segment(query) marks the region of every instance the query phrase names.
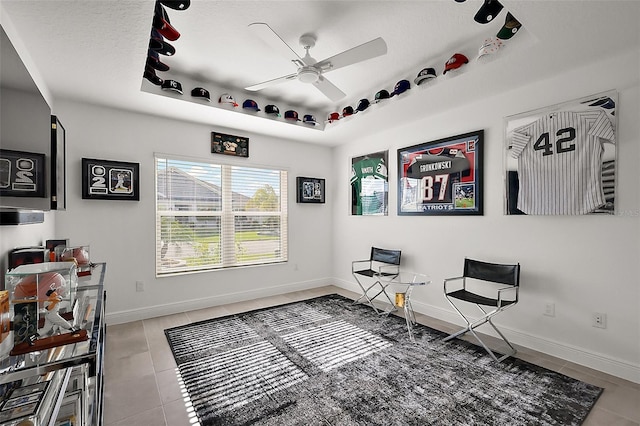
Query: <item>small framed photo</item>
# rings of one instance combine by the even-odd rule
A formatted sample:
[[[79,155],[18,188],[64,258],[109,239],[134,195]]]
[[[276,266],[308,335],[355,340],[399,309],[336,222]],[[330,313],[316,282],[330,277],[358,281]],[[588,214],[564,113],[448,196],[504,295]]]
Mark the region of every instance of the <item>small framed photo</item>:
[[[483,215],[483,129],[472,132],[458,135],[416,145],[398,150],[398,215]]]
[[[249,157],[249,138],[215,132],[211,132],[211,152],[217,154],[223,154],[241,157]]]
[[[9,398],[12,399],[30,394],[37,393],[45,392],[49,384],[49,381],[40,382],[33,384],[20,387],[14,389]]]
[[[122,200],[139,201],[139,164],[135,163],[107,160],[103,160],[82,158],[82,199]]]
[[[33,403],[18,406],[12,409],[8,409],[0,411],[0,423],[4,424],[4,422],[7,422],[28,416],[32,416],[36,414],[40,402],[35,402]]]
[[[297,203],[325,203],[325,179],[304,177],[297,177]]]
[[[36,197],[41,198],[45,197],[45,154],[0,149],[0,196],[25,197]]]

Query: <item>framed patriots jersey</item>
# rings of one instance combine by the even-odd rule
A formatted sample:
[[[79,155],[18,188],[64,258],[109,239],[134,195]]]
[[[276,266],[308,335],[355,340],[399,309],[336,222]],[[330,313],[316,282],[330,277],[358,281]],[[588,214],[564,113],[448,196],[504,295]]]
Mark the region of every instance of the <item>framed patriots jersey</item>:
[[[484,130],[479,130],[474,132],[458,135],[420,144],[398,150],[398,215],[483,215],[482,163],[483,159],[483,144]]]
[[[388,158],[388,150],[374,153],[352,158],[351,163],[350,186],[351,184],[351,215],[387,215],[388,211],[388,174],[387,170]]]
[[[615,214],[615,206],[617,102],[617,92],[613,90],[505,118],[505,214],[553,215]]]

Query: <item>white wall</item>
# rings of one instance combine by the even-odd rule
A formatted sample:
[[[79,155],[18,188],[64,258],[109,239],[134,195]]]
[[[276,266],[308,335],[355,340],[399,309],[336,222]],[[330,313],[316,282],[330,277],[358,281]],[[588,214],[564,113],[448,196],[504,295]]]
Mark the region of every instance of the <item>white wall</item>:
[[[327,284],[330,276],[331,218],[331,204],[296,204],[295,176],[329,178],[331,170],[331,152],[329,148],[293,141],[289,141],[223,128],[178,121],[82,104],[61,101],[56,103],[56,112],[67,131],[67,170],[68,188],[67,211],[56,213],[56,237],[70,239],[72,244],[89,244],[92,262],[106,262],[107,313],[110,324],[258,297]],[[283,264],[155,278],[155,217],[154,152],[244,165],[281,167],[289,172],[289,262]],[[81,161],[82,157],[134,162],[140,163],[140,201],[82,200],[81,195]],[[210,135],[212,131],[248,136],[250,140],[250,155],[247,159],[210,154]],[[136,292],[134,283],[139,280],[144,282],[145,292]]]
[[[367,258],[370,245],[402,249],[404,269],[431,274],[432,284],[415,292],[414,307],[420,312],[449,321],[461,323],[443,296],[443,278],[461,275],[463,258],[468,257],[498,262],[519,262],[521,266],[521,302],[495,321],[506,328],[510,337],[517,343],[640,382],[640,296],[638,274],[640,255],[640,153],[640,133],[638,121],[640,114],[639,55],[637,51],[540,82],[524,82],[521,88],[471,102],[461,97],[458,108],[427,117],[413,124],[367,135],[352,143],[337,148],[334,153],[335,197],[333,201],[334,233],[333,257],[334,275],[343,287],[357,289],[350,273],[350,260]],[[504,117],[610,89],[619,90],[618,177],[615,216],[503,216],[504,197],[503,182]],[[485,129],[484,190],[485,200],[484,215],[479,217],[424,217],[396,216],[397,149],[479,129]],[[389,149],[390,212],[388,217],[358,217],[349,215],[349,177],[351,157]],[[446,85],[430,89],[414,88],[412,104],[419,95],[426,103],[445,95]],[[594,312],[607,313],[607,329],[592,328],[591,317]],[[546,301],[555,303],[556,317],[543,316]],[[382,108],[371,113],[385,115]]]

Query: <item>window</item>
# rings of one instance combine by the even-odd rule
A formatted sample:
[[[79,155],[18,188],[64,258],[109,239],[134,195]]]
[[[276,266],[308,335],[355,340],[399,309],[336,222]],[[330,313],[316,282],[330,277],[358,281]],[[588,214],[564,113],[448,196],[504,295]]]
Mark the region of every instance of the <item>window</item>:
[[[280,170],[224,165],[162,157],[156,156],[156,276],[187,272],[203,271],[232,267],[283,262],[287,260],[287,172]]]

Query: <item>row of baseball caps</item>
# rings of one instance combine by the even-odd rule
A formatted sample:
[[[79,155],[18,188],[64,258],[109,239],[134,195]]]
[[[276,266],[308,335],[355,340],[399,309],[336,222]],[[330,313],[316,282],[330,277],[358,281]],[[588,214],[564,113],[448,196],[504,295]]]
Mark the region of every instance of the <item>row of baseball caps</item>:
[[[283,117],[287,120],[296,122],[301,121],[306,124],[315,126],[319,123],[312,114],[305,114],[301,120],[296,110],[286,110]],[[172,91],[183,95],[182,84],[175,80],[166,79],[161,84],[162,90]],[[206,89],[202,87],[195,87],[191,92],[191,96],[195,98],[210,102],[211,100],[210,92]],[[223,93],[218,99],[218,103],[224,106],[229,106],[233,108],[241,106],[235,100],[233,96],[228,93]],[[249,99],[245,99],[242,105],[242,109],[252,112],[257,112],[261,111],[256,101]],[[275,105],[267,105],[264,111],[266,114],[276,117],[281,117],[279,108]]]
[[[157,85],[162,84],[162,79],[156,75],[156,70],[164,72],[171,68],[160,60],[160,55],[169,56],[175,55],[176,49],[165,40],[175,41],[181,36],[176,28],[171,25],[165,6],[175,10],[186,10],[190,5],[190,0],[156,0],[152,25],[144,74],[145,78]]]

